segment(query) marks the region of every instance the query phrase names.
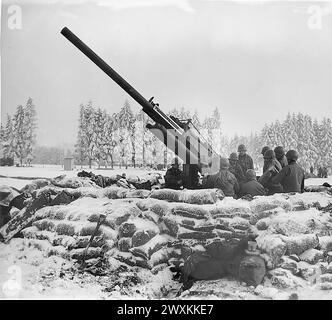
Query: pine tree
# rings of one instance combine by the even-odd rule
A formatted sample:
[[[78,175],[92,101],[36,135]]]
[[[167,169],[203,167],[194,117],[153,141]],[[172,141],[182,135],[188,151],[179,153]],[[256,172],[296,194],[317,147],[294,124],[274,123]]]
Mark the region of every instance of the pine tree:
[[[13,121],[14,122],[13,126],[14,130],[13,140],[14,150],[16,155],[19,159],[21,167],[23,165],[23,161],[26,159],[27,153],[27,149],[26,145],[27,139],[27,134],[25,118],[25,111],[23,105],[18,105],[16,111]]]
[[[26,104],[26,106],[24,110],[24,124],[26,132],[26,156],[27,164],[30,165],[32,161],[34,148],[36,144],[36,135],[35,131],[37,127],[37,117],[35,107],[32,98],[29,98]]]
[[[86,147],[84,139],[84,114],[85,108],[83,104],[81,104],[79,108],[80,108],[79,115],[79,123],[78,128],[77,141],[75,147],[75,158],[78,160],[82,168],[83,163],[87,156],[86,151]]]

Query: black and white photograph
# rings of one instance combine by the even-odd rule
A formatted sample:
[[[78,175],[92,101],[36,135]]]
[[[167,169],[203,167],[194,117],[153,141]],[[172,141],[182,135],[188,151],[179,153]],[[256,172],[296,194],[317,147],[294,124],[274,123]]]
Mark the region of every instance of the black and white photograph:
[[[217,315],[214,303],[229,300],[332,300],[332,1],[216,0],[1,0],[0,4],[1,16],[0,239],[0,300],[98,300],[127,301],[112,308],[112,314],[140,316]],[[164,301],[156,310],[148,302]]]

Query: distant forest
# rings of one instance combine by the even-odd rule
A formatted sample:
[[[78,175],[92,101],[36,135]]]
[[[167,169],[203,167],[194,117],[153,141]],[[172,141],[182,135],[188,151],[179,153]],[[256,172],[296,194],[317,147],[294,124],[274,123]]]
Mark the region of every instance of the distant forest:
[[[37,116],[33,102],[30,97],[25,106],[19,105],[12,117],[7,114],[6,123],[2,125],[0,132],[2,157],[14,157],[20,165],[43,164],[62,164],[65,156],[74,156],[76,165],[96,164],[101,167],[112,167],[116,165],[125,166],[147,166],[156,167],[161,164],[165,165],[169,163],[174,154],[170,151],[147,129],[146,125],[150,120],[143,110],[135,114],[126,100],[118,113],[108,114],[105,109],[95,107],[91,101],[86,104],[80,104],[79,111],[77,141],[74,150],[66,150],[60,147],[49,147],[36,145]],[[219,109],[215,108],[213,113],[201,120],[196,112],[181,108],[172,110],[167,114],[183,119],[189,119],[220,155],[228,157],[230,153],[236,152],[239,144],[245,144],[257,168],[261,167],[263,161],[261,153],[262,147],[266,145],[273,147],[280,145],[286,150],[295,149],[300,153],[299,163],[307,170],[311,167],[325,166],[332,167],[332,128],[331,119],[323,118],[320,122],[308,115],[300,113],[288,113],[283,121],[278,120],[264,126],[262,130],[247,136],[227,136],[222,127],[222,116]]]

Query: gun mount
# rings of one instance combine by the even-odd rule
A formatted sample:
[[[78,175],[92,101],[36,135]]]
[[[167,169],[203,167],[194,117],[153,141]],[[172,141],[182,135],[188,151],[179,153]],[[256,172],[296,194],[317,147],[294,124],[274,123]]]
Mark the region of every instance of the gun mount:
[[[138,103],[142,106],[143,111],[156,123],[152,125],[148,123],[147,127],[153,134],[171,150],[182,159],[184,163],[183,167],[185,180],[183,185],[187,188],[196,188],[198,182],[195,178],[199,169],[203,174],[207,173],[211,174],[215,173],[219,170],[220,162],[220,157],[213,149],[191,122],[190,120],[184,121],[172,116],[168,116],[159,108],[159,104],[153,102],[154,97],[147,100],[101,58],[71,31],[66,26],[61,30],[61,34],[75,46],[103,71]]]

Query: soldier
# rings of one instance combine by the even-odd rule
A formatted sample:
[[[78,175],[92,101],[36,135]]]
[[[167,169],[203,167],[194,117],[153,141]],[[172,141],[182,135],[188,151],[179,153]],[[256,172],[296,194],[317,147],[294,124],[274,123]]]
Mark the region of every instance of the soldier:
[[[286,154],[287,162],[288,160],[288,165],[283,168],[276,176],[272,178],[273,182],[282,184],[284,193],[293,192],[304,192],[304,183],[305,173],[303,169],[297,164],[298,152],[294,150],[289,150]],[[269,168],[269,170],[274,170],[273,168]]]
[[[275,193],[279,193],[282,192],[282,187],[280,183],[276,183],[271,179],[282,169],[280,164],[276,159],[275,154],[273,150],[267,150],[264,155],[264,159],[263,174],[258,180],[264,187],[268,189],[268,195],[271,195]]]
[[[165,177],[164,175],[165,183],[165,188],[175,189],[178,190],[182,187],[183,183],[183,173],[181,169],[179,167],[179,161],[178,157],[175,157],[172,161],[171,166],[172,167],[167,170]]]
[[[240,144],[238,147],[238,151],[239,155],[238,159],[239,163],[242,168],[243,172],[245,172],[249,169],[254,169],[253,162],[252,158],[246,153],[246,148],[244,144]]]
[[[276,158],[279,162],[280,163],[282,168],[288,165],[287,158],[286,160],[284,148],[281,146],[277,146],[274,150],[276,157]]]
[[[261,153],[263,156],[264,158],[264,155],[267,150],[270,150],[270,147],[268,146],[264,146],[262,149]]]
[[[229,170],[237,179],[239,184],[240,184],[247,181],[244,174],[242,168],[238,162],[238,157],[236,153],[234,152],[235,153],[231,153],[228,160],[229,160],[230,167],[229,165]]]
[[[240,191],[239,194],[241,197],[250,194],[248,195],[255,196],[261,196],[266,195],[266,191],[262,184],[257,181],[256,177],[256,173],[253,169],[249,169],[248,171],[247,169],[246,176],[247,182],[243,183],[240,187]]]
[[[231,197],[235,198],[239,191],[239,185],[237,180],[235,176],[228,170],[229,166],[229,162],[227,158],[220,157],[220,171],[217,173],[213,175],[204,178],[203,183],[203,188],[217,188],[222,190],[225,196]]]
[[[322,170],[323,170],[321,166],[319,166],[318,171],[318,177],[321,178],[323,177]]]

